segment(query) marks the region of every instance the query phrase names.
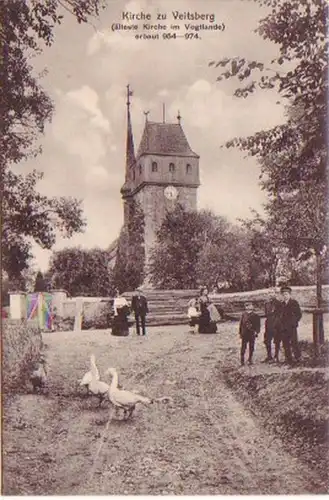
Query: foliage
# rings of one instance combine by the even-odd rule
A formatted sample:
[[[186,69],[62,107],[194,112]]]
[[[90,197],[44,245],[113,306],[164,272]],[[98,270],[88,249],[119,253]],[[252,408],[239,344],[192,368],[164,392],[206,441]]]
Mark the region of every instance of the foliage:
[[[3,364],[3,387],[5,392],[20,390],[24,387],[29,378],[35,362],[38,360],[42,346],[42,338],[38,327],[32,322],[16,320],[2,320]]]
[[[36,276],[34,288],[34,292],[44,292],[48,290],[47,284],[41,271],[38,271],[38,272]]]
[[[41,150],[33,147],[37,136],[44,131],[44,125],[51,117],[53,109],[53,103],[40,85],[40,79],[43,74],[35,75],[32,64],[31,59],[42,52],[43,45],[51,46],[54,41],[54,28],[62,22],[64,12],[68,12],[74,16],[79,23],[85,23],[92,17],[98,14],[103,4],[103,0],[50,0],[46,2],[42,0],[4,0],[0,5],[1,28],[0,37],[2,47],[0,100],[2,104],[2,117],[0,127],[2,142],[0,164],[2,170],[4,166],[13,162],[17,163],[31,154],[36,154]]]
[[[328,238],[327,197],[327,159],[326,132],[327,110],[328,74],[326,18],[328,14],[328,4],[323,0],[266,0],[259,3],[271,8],[269,14],[259,22],[257,33],[264,39],[276,43],[279,48],[279,55],[271,63],[271,68],[258,61],[249,61],[242,57],[221,59],[217,64],[213,61],[209,64],[224,68],[217,79],[234,78],[240,82],[235,91],[236,97],[246,97],[258,89],[276,89],[287,104],[286,122],[269,130],[262,131],[246,138],[235,138],[227,143],[226,147],[238,147],[257,157],[261,167],[261,185],[269,194],[269,202],[266,208],[269,216],[269,222],[278,242],[289,247],[293,256],[299,255],[308,258],[312,252],[317,256],[317,298],[321,302],[321,290],[323,259]]]
[[[85,222],[82,216],[81,202],[73,198],[50,198],[38,192],[36,188],[37,183],[44,175],[35,171],[23,176],[15,173],[7,168],[4,173],[4,181],[2,188],[2,267],[7,272],[11,285],[15,282],[16,286],[24,287],[23,271],[27,269],[29,260],[32,256],[31,251],[31,239],[42,247],[48,249],[52,248],[56,240],[56,234],[60,233],[65,237],[71,237],[74,233],[83,231]]]
[[[206,284],[210,287],[210,285],[220,282],[229,282],[231,291],[240,290],[247,290],[253,287],[250,282],[250,249],[248,237],[246,232],[236,227],[231,226],[223,235],[220,241],[210,241],[203,246],[200,250],[197,263],[196,270],[199,285]]]
[[[54,327],[56,332],[59,331],[73,331],[74,327],[75,319],[76,318],[68,316],[63,318],[55,316],[54,323]]]
[[[250,252],[250,289],[262,287],[267,287],[274,286],[276,282],[276,273],[278,261],[278,254],[280,242],[272,232],[267,220],[260,216],[261,215],[252,209],[252,218],[241,220],[242,225],[248,236]]]
[[[144,239],[144,228],[145,224],[144,217],[144,213],[138,201],[132,200],[129,206],[129,215],[127,227],[122,228],[118,241],[116,260],[113,272],[113,282],[116,288],[121,292],[134,290],[143,283],[144,277],[145,256]]]
[[[7,277],[2,277],[1,284],[1,305],[2,307],[7,306],[9,306],[10,302],[10,297],[9,293],[10,289],[9,281]]]
[[[88,250],[81,249],[80,247],[73,247],[54,252],[51,258],[48,274],[50,278],[51,288],[56,289],[64,289],[72,296],[89,296],[102,297],[112,295],[113,291],[112,277],[108,267],[109,256],[107,251],[96,248]]]
[[[64,11],[74,15],[79,23],[85,23],[93,16],[98,15],[103,0],[32,0],[28,2],[21,0],[6,0],[0,3],[0,11],[1,23],[0,36],[2,52],[0,75],[1,80],[0,95],[2,113],[0,126],[1,140],[0,165],[1,179],[1,194],[3,221],[2,240],[3,244],[2,255],[3,266],[8,272],[12,288],[24,289],[24,272],[27,268],[31,253],[31,238],[44,248],[51,248],[55,241],[55,233],[59,229],[69,237],[83,228],[82,212],[79,200],[63,198],[47,198],[36,192],[35,188],[36,182],[42,178],[42,174],[35,171],[24,177],[9,170],[10,164],[19,162],[41,151],[34,145],[39,134],[43,133],[45,123],[51,119],[54,104],[39,83],[43,73],[35,74],[32,63],[33,58],[41,53],[44,45],[49,46],[54,42],[54,30],[62,21]]]
[[[202,285],[206,285],[211,288],[218,282],[229,282],[231,290],[246,290],[265,285],[264,280],[252,278],[252,264],[253,258],[250,234],[246,229],[230,224],[222,217],[217,216],[209,211],[186,211],[179,204],[173,212],[168,212],[157,235],[157,242],[152,253],[150,270],[152,283],[158,288],[175,289],[190,289]],[[261,261],[261,269],[264,273],[267,262]]]
[[[198,254],[203,244],[207,238],[207,227],[203,228],[203,224],[202,215],[196,212],[192,212],[185,211],[181,205],[177,205],[173,212],[167,212],[160,229],[157,234],[157,243],[151,254],[150,269],[152,283],[159,288],[172,289],[187,288],[196,288],[197,282],[196,269]]]
[[[91,312],[84,311],[82,323],[82,330],[93,329],[108,329],[111,325],[112,318],[113,314],[113,309],[110,303],[105,303],[95,304]]]

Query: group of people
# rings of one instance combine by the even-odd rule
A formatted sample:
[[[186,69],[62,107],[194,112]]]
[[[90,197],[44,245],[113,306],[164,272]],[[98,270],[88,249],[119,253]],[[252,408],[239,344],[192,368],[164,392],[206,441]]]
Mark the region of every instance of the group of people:
[[[279,300],[276,296],[276,292],[273,288],[270,299],[265,304],[265,323],[264,342],[266,349],[266,357],[264,362],[278,362],[281,343],[283,347],[286,363],[291,366],[300,361],[301,354],[298,342],[297,328],[302,315],[299,303],[291,297],[292,289],[288,286],[282,286],[280,290],[281,296]],[[241,365],[245,364],[245,354],[248,346],[249,350],[248,364],[252,364],[253,355],[255,344],[255,340],[260,332],[261,324],[259,315],[254,312],[253,303],[249,302],[244,305],[246,310],[242,315],[239,326],[239,333],[241,340],[241,346],[240,357]],[[274,345],[274,357],[272,349]]]
[[[202,287],[198,296],[190,300],[188,304],[188,312],[187,312],[192,333],[196,333],[196,329],[198,329],[198,333],[217,333],[217,323],[223,317],[223,312],[216,307],[211,301],[209,297],[209,293],[207,287]]]
[[[148,312],[148,305],[147,300],[140,288],[132,298],[131,307],[130,307],[125,297],[121,296],[118,290],[116,290],[115,297],[113,301],[113,310],[114,314],[112,324],[112,335],[117,336],[128,336],[130,323],[129,320],[129,316],[132,312],[135,318],[136,330],[137,335],[146,335],[146,316]]]
[[[282,286],[280,290],[281,295],[278,299],[275,288],[270,291],[270,298],[265,304],[265,323],[264,342],[266,349],[266,357],[263,361],[270,363],[279,361],[280,346],[282,345],[284,351],[286,364],[292,365],[300,360],[301,355],[298,343],[297,328],[302,315],[300,307],[297,301],[291,297],[292,289],[288,286]],[[199,295],[188,302],[188,316],[191,333],[213,333],[217,333],[217,322],[224,317],[223,310],[215,306],[211,301],[206,287],[202,287]],[[244,366],[247,348],[249,348],[248,364],[252,364],[255,345],[255,341],[259,334],[261,329],[261,318],[254,310],[254,306],[252,302],[247,302],[245,305],[245,312],[242,314],[239,325],[239,335],[241,339],[240,362]]]
[[[291,297],[292,289],[288,286],[282,286],[280,290],[281,298],[276,297],[276,290],[272,289],[270,298],[265,304],[265,323],[264,342],[266,349],[266,357],[264,362],[279,362],[280,345],[283,346],[286,364],[292,365],[300,360],[301,355],[298,343],[297,328],[302,315],[300,307],[297,301]],[[148,303],[140,288],[132,297],[131,308],[126,299],[117,292],[113,302],[114,315],[112,325],[112,335],[123,336],[129,335],[129,316],[132,312],[135,318],[136,330],[137,335],[146,335],[146,316],[148,312]],[[217,333],[217,324],[224,316],[224,311],[214,305],[210,299],[207,287],[202,287],[198,296],[190,300],[188,304],[188,315],[191,332],[196,333]],[[244,365],[246,352],[248,348],[248,363],[252,365],[255,342],[261,330],[261,318],[254,310],[253,302],[246,302],[244,311],[239,322],[239,335],[241,339],[240,362]]]

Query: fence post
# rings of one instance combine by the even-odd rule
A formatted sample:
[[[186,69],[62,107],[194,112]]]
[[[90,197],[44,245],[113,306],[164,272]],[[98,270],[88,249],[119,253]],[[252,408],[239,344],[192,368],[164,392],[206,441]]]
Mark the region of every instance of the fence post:
[[[83,299],[81,298],[77,298],[76,301],[76,308],[74,326],[74,331],[77,332],[81,332],[82,328],[82,323],[83,303]]]
[[[27,318],[27,310],[26,297],[26,293],[21,291],[12,291],[14,292],[9,292],[10,298],[10,318],[13,319],[17,319],[21,320]]]
[[[320,309],[315,309],[312,311],[313,321],[313,339],[315,355],[317,356],[319,352],[319,346],[324,344],[324,337],[323,316],[323,311]]]

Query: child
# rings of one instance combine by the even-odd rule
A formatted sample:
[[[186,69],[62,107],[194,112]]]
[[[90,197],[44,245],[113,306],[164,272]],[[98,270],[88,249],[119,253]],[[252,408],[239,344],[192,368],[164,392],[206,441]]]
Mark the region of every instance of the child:
[[[198,310],[198,300],[196,298],[189,300],[188,307],[188,313],[187,313],[189,320],[190,329],[190,333],[196,333],[197,326],[198,324],[198,319],[200,314]]]
[[[246,311],[242,315],[240,322],[239,329],[239,333],[241,340],[241,365],[244,366],[244,358],[248,343],[249,345],[249,357],[248,362],[250,366],[252,363],[252,358],[254,350],[255,343],[255,339],[260,331],[260,317],[254,312],[253,303],[246,303],[245,306]]]

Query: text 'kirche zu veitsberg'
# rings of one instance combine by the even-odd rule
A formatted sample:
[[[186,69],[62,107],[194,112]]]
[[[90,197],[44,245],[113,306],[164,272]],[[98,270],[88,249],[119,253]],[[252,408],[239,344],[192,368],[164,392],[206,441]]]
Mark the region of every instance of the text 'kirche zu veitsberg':
[[[204,31],[224,31],[225,27],[224,23],[217,23],[215,13],[205,13],[186,11],[176,11],[151,13],[143,11],[138,12],[122,11],[119,22],[114,22],[111,27],[112,31],[132,31],[136,39],[160,39],[184,38],[188,39],[195,38],[200,38],[197,32]]]

